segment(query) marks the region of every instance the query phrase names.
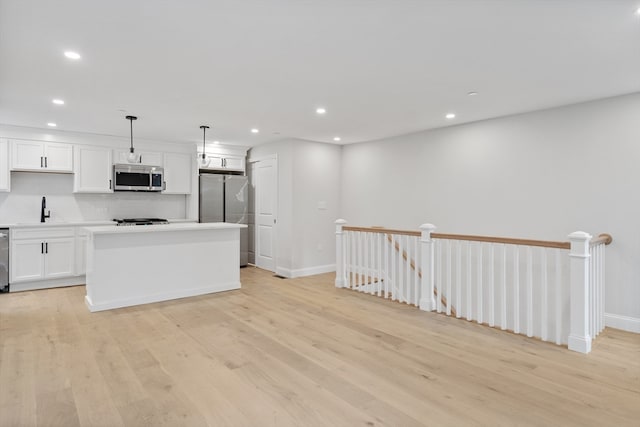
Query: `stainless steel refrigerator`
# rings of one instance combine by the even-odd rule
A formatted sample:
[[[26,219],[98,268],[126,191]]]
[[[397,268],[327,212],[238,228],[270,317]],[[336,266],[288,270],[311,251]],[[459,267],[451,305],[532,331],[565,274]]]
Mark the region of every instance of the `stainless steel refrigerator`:
[[[199,177],[199,222],[205,223],[212,222],[223,222],[247,224],[248,216],[248,181],[247,176],[201,173]],[[248,229],[243,227],[240,231],[240,266],[246,266],[248,262]]]

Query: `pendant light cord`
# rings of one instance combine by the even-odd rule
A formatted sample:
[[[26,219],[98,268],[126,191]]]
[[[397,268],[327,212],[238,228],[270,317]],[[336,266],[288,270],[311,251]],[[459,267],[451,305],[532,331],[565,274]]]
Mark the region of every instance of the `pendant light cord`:
[[[130,119],[130,152],[134,152],[133,143],[133,134],[132,125],[133,121],[134,120]]]
[[[203,127],[203,149],[202,158],[205,159],[206,157],[206,127]]]
[[[203,129],[203,151],[202,156],[203,162],[206,158],[206,129],[210,128],[208,127],[210,126],[202,125],[201,124],[200,128]]]

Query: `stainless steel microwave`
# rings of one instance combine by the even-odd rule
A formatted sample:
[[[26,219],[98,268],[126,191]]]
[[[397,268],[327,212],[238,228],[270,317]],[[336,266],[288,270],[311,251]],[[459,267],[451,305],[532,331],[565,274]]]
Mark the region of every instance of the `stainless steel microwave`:
[[[164,171],[162,167],[131,164],[114,164],[113,169],[114,191],[136,191],[159,192],[163,190],[165,186],[164,179]]]

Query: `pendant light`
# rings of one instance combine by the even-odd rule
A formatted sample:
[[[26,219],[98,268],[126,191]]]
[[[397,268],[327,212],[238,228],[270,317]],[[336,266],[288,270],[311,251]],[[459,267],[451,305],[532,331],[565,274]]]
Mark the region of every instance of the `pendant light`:
[[[133,121],[138,119],[136,118],[138,117],[129,115],[125,117],[125,118],[130,121],[130,151],[127,157],[127,161],[130,163],[137,163],[139,162],[139,158],[137,154],[135,153],[133,143]]]
[[[200,167],[206,167],[210,164],[210,160],[206,154],[206,129],[209,129],[210,127],[205,125],[201,125],[200,127],[203,131],[203,148],[201,157],[199,159],[199,163]]]

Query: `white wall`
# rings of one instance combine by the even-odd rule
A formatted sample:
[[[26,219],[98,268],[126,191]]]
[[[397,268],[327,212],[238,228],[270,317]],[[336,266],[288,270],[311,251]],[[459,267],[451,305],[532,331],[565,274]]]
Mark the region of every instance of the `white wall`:
[[[294,269],[315,272],[335,270],[335,227],[334,222],[339,214],[340,192],[340,181],[341,147],[336,145],[303,141],[298,141],[293,144],[294,151],[293,168],[293,231],[293,241],[294,249],[292,261]]]
[[[354,225],[377,225],[415,229],[422,223],[433,223],[443,232],[565,240],[569,233],[580,229],[595,234],[606,232],[612,234],[614,241],[607,249],[607,273],[606,312],[640,319],[640,93],[594,102],[417,133],[378,141],[343,146],[341,216]]]
[[[295,139],[289,139],[254,147],[249,152],[249,161],[275,155],[278,163],[278,206],[277,221],[276,272],[286,277],[295,277],[333,270],[335,265],[335,247],[334,222],[339,212],[340,176],[340,165],[341,147],[330,144],[319,143]]]

